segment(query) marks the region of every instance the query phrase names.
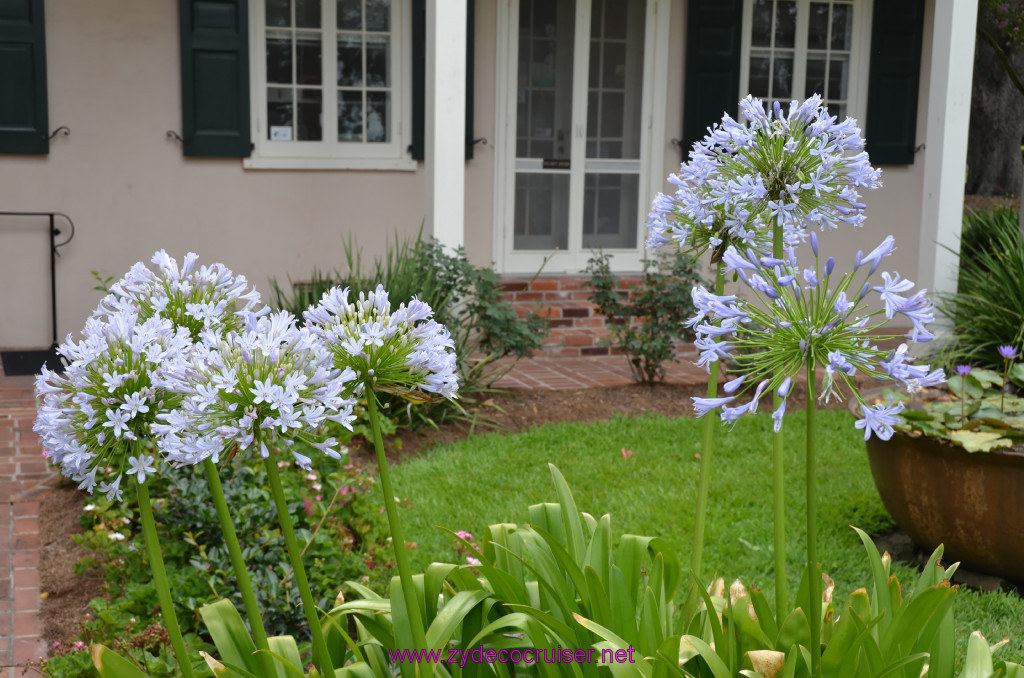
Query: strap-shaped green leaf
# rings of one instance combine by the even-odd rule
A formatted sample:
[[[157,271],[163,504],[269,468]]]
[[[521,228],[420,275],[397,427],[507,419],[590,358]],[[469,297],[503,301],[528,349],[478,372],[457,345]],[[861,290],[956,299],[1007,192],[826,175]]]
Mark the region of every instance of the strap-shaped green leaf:
[[[484,600],[488,598],[490,594],[484,591],[472,591],[470,592],[459,592],[442,607],[426,631],[427,649],[441,649],[446,647],[453,634],[467,614]]]
[[[95,644],[90,647],[90,652],[93,664],[101,678],[147,678],[146,674],[139,669],[135,664],[119,655],[104,645]]]
[[[259,675],[260,667],[255,655],[256,649],[251,637],[234,605],[225,598],[199,609],[200,615],[216,647],[221,661],[226,665],[234,665],[242,668],[252,674]]]

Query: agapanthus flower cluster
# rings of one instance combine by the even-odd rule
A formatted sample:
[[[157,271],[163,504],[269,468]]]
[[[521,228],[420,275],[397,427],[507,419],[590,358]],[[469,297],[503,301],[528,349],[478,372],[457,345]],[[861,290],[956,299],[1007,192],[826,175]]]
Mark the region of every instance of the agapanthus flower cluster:
[[[458,382],[453,340],[445,327],[433,320],[430,306],[416,298],[392,311],[387,292],[379,284],[374,291],[349,302],[349,289],[337,287],[325,293],[320,302],[304,313],[307,329],[330,346],[336,368],[353,370],[356,376],[356,389],[369,388],[411,396],[420,390],[450,398],[457,397]]]
[[[291,447],[296,440],[304,441],[329,456],[340,458],[337,440],[332,437],[320,442],[315,436],[328,420],[351,429],[354,401],[344,395],[347,383],[356,377],[354,371],[335,368],[328,348],[306,329],[297,327],[294,316],[284,310],[275,314],[241,313],[242,327],[224,334],[204,329],[189,360],[170,375],[175,391],[183,395],[179,409],[160,414],[161,423],[154,426],[167,461],[176,464],[197,464],[208,458],[218,462],[221,454],[235,448],[240,452],[256,451],[265,459],[275,446]],[[301,467],[309,470],[311,459],[292,448],[292,455]]]
[[[911,343],[931,340],[925,325],[933,320],[933,306],[923,289],[910,294],[915,284],[896,273],[882,272],[882,285],[869,282],[884,259],[896,249],[891,235],[867,255],[857,251],[852,271],[838,276],[832,256],[821,265],[816,234],[809,236],[815,259],[813,267],[800,268],[793,248],[788,248],[785,259],[767,258],[752,248],[729,247],[722,256],[727,272],[734,272],[751,292],[749,301],[733,295],[716,295],[699,286],[692,291],[697,314],[687,323],[696,332],[701,366],[723,358],[731,359],[737,376],[724,385],[726,396],[719,398],[694,398],[695,409],[700,416],[720,407],[722,420],[730,423],[743,414],[756,412],[761,395],[774,389],[783,400],[774,413],[775,431],[780,429],[792,380],[808,364],[825,368],[821,398],[842,397],[842,385],[861,403],[864,417],[856,426],[887,440],[903,406],[900,402],[867,406],[862,399],[854,379],[858,373],[900,383],[912,392],[941,383],[946,378],[942,370],[911,363],[906,342],[891,351],[880,349],[875,342],[899,338],[881,331],[886,323],[898,316],[910,322],[913,329],[904,337]],[[731,405],[745,390],[754,389],[752,401],[739,406]],[[882,308],[869,310],[869,295],[876,292]]]
[[[715,262],[730,244],[753,246],[764,249],[776,224],[783,226],[787,242],[802,239],[808,229],[836,228],[839,224],[862,225],[865,206],[860,200],[859,188],[871,189],[880,186],[880,171],[871,167],[856,120],[848,117],[842,123],[830,115],[817,94],[802,102],[793,101],[786,112],[776,101],[772,110],[767,112],[760,100],[749,96],[739,103],[746,123],[735,121],[727,113],[691,151],[689,160],[668,180],[677,187],[674,195],[659,194],[654,200],[647,220],[649,249],[672,242],[689,251],[715,250]]]
[[[237,275],[220,263],[197,267],[197,254],[187,253],[180,267],[163,249],[153,255],[151,262],[157,265],[158,271],[154,272],[141,262],[136,263],[120,281],[111,286],[110,292],[99,304],[93,315],[102,319],[125,309],[131,309],[143,320],[155,316],[168,318],[175,326],[187,328],[194,341],[202,330],[214,328],[237,329],[242,325],[237,312],[254,310],[260,307],[260,295],[255,289],[247,288],[246,277]]]
[[[189,333],[162,317],[153,317],[141,322],[134,309],[127,307],[106,314],[105,319],[91,318],[84,328],[82,341],[76,342],[69,336],[58,349],[66,364],[63,376],[44,368],[36,380],[36,390],[42,399],[33,430],[40,435],[44,453],[52,464],[59,465],[62,473],[79,483],[79,488],[92,492],[96,485],[112,501],[122,497],[122,477],[126,474],[140,483],[156,470],[156,453],[148,444],[158,414],[176,406],[179,397],[168,391],[167,373],[179,368],[191,349]]]

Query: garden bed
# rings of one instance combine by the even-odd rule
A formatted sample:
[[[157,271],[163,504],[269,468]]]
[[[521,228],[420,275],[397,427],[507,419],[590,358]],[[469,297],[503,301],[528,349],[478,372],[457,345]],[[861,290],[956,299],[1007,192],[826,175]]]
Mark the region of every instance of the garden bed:
[[[661,385],[652,387],[629,386],[576,390],[550,390],[513,391],[489,400],[481,409],[482,415],[504,431],[517,432],[548,424],[564,422],[594,422],[608,420],[617,415],[634,416],[658,414],[670,417],[692,416],[691,396],[704,394],[704,386]],[[71,542],[70,535],[80,531],[79,521],[85,496],[71,487],[63,487],[44,498],[41,508],[41,524],[43,548],[40,571],[42,590],[49,594],[42,607],[44,637],[48,644],[73,642],[88,609],[89,600],[103,594],[102,579],[74,576],[74,564],[88,552]],[[422,454],[433,447],[452,443],[469,437],[466,425],[453,423],[435,430],[424,427],[415,432],[404,431],[386,444],[396,460]],[[358,448],[352,452],[353,461],[365,465],[371,464],[372,449]],[[846,404],[833,401],[829,409],[842,409]],[[797,403],[804,395],[796,392]],[[488,428],[478,428],[477,432],[486,432]]]

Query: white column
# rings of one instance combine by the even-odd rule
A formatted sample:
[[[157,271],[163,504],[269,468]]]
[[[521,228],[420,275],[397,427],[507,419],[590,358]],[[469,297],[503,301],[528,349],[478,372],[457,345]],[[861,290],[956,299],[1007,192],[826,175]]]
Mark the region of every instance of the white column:
[[[955,292],[957,287],[959,239],[961,229],[975,43],[975,34],[978,0],[935,0],[924,160],[925,164],[919,252],[918,286],[928,288],[933,299],[936,292]]]
[[[464,244],[465,144],[466,41],[467,6],[465,0],[428,0],[426,7],[425,148],[427,228],[443,245],[456,248]]]

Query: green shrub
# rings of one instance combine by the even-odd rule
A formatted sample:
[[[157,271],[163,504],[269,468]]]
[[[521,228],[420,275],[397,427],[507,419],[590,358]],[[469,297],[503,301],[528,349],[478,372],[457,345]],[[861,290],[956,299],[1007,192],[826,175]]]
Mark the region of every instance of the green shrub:
[[[96,676],[87,649],[92,642],[103,642],[120,655],[129,656],[153,676],[173,676],[174,654],[156,614],[158,602],[148,563],[140,555],[146,551],[134,501],[111,504],[101,497],[91,497],[80,519],[85,532],[73,538],[91,552],[75,569],[80,576],[100,572],[108,595],[93,600],[80,636],[83,646],[56,647],[53,656],[38,668],[45,676]],[[355,467],[312,453],[314,470],[308,473],[285,461],[281,475],[314,597],[321,609],[331,609],[343,581],[353,579],[380,589],[393,566],[375,478]],[[182,469],[175,473],[160,474],[150,481],[160,499],[155,505],[159,536],[178,617],[192,652],[213,649],[196,609],[224,597],[241,609],[242,601],[202,470]],[[308,630],[270,496],[265,472],[256,465],[233,464],[221,479],[266,628],[270,635],[290,634],[308,642]]]
[[[666,360],[674,360],[673,349],[677,340],[691,337],[681,324],[694,314],[691,296],[692,288],[702,282],[695,270],[694,260],[681,252],[661,254],[656,260],[647,260],[641,283],[629,290],[623,290],[610,267],[610,254],[597,254],[591,258],[585,271],[592,276],[584,285],[594,289],[590,300],[597,305],[599,312],[607,318],[611,339],[602,339],[604,345],[615,344],[626,353],[634,379],[642,383],[651,384],[664,379],[665,371],[662,365]]]
[[[501,298],[502,289],[497,275],[491,268],[475,267],[469,262],[462,247],[450,254],[436,239],[424,240],[418,237],[390,244],[385,256],[364,267],[360,251],[351,239],[346,244],[344,273],[340,270],[330,273],[314,270],[308,283],[292,283],[290,292],[286,292],[275,280],[271,281],[275,306],[288,310],[300,318],[309,305],[319,301],[324,292],[335,286],[350,287],[352,297],[371,291],[380,283],[384,286],[393,305],[408,302],[414,296],[430,305],[438,322],[446,325],[454,340],[460,378],[459,398],[469,402],[476,395],[493,390],[493,384],[511,365],[496,369],[495,362],[505,356],[526,357],[542,346],[549,328],[546,320],[534,312],[521,319],[509,302]],[[409,408],[401,398],[378,394],[392,417],[404,416],[404,424],[436,423],[463,411],[459,405],[446,400],[421,408]]]
[[[941,347],[939,357],[944,365],[966,364],[1001,371],[1003,366],[997,350],[998,345],[1009,344],[1019,346],[1024,332],[1024,236],[1021,232],[1017,213],[1007,208],[1000,208],[988,213],[971,213],[964,219],[960,255],[959,283],[956,294],[939,294],[937,309],[951,321],[949,340]]]

